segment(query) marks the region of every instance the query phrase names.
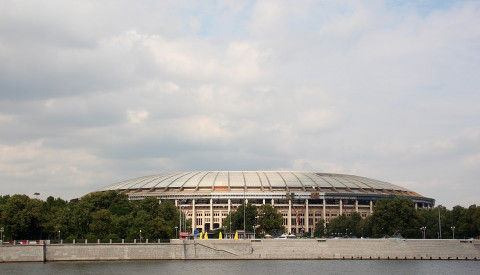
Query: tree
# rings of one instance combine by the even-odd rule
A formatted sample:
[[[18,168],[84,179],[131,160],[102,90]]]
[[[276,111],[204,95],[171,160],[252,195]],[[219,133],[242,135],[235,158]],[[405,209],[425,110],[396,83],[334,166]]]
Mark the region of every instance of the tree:
[[[360,234],[360,237],[372,237],[373,235],[373,230],[372,232],[373,224],[373,216],[370,215],[360,221],[357,226],[357,238]]]
[[[91,202],[87,199],[83,199],[78,202],[72,205],[71,216],[71,233],[72,237],[84,239],[89,232],[89,226],[92,219],[91,214],[94,207]]]
[[[5,234],[13,239],[40,239],[42,235],[41,226],[41,216],[43,209],[43,203],[37,199],[31,199],[25,195],[14,195],[6,201],[3,207],[2,216],[2,222],[5,226]]]
[[[323,237],[325,234],[325,220],[323,219],[319,219],[319,220],[315,225],[314,236],[317,237]]]
[[[402,197],[397,197],[394,199],[383,199],[377,202],[374,209],[373,218],[373,232],[375,236],[380,237],[393,235],[394,233],[399,232],[405,237],[415,237],[418,235],[418,231],[420,227],[420,217],[415,208],[413,201],[410,199]]]
[[[110,234],[111,223],[112,221],[111,214],[109,210],[105,209],[102,209],[97,211],[92,214],[92,220],[89,226],[90,231],[89,232],[93,234],[99,239],[103,239]]]
[[[328,233],[329,235],[333,235],[337,234],[342,236],[347,233],[348,233],[348,224],[347,215],[343,214],[331,220],[330,221],[327,228],[328,229]]]
[[[227,231],[244,230],[244,205],[246,204],[241,204],[236,211],[231,213],[223,220],[223,224],[227,224]],[[245,208],[245,230],[249,232],[253,230],[253,226],[257,225],[256,221],[257,211],[257,207],[251,204],[247,204]],[[230,221],[230,217],[231,215],[232,227],[231,229],[229,225]]]
[[[69,222],[71,221],[70,209],[67,202],[59,198],[55,199],[50,196],[44,204],[44,210],[41,216],[41,224],[43,236],[49,239],[54,239],[58,237],[58,231],[62,231],[62,236],[69,236],[71,233]]]
[[[258,220],[259,230],[264,234],[268,234],[272,235],[275,232],[279,232],[279,233],[284,231],[283,223],[283,219],[282,215],[278,212],[276,208],[269,204],[265,204],[260,207],[258,211]]]

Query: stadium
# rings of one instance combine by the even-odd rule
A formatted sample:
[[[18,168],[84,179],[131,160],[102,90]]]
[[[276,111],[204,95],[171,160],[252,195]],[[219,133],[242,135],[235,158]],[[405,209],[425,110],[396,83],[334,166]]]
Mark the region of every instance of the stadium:
[[[340,174],[285,171],[206,171],[202,172],[188,172],[166,173],[132,179],[113,184],[100,189],[94,192],[106,192],[111,190],[125,193],[130,200],[140,200],[146,197],[155,197],[160,201],[171,200],[192,222],[192,231],[204,232],[223,228],[222,220],[232,211],[245,201],[257,206],[264,204],[271,204],[283,215],[283,223],[287,233],[312,233],[319,219],[324,219],[327,223],[332,219],[342,214],[349,216],[355,211],[359,213],[364,218],[373,213],[373,207],[377,201],[385,198],[406,197],[412,199],[416,208],[428,208],[434,206],[435,200],[431,198],[427,198],[415,192],[394,184],[359,176]]]

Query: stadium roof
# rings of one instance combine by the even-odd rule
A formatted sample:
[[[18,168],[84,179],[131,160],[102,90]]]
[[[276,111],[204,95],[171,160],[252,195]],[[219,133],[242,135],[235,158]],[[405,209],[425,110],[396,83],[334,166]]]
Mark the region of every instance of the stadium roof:
[[[97,192],[113,190],[129,193],[148,193],[181,192],[196,193],[233,192],[237,191],[246,192],[294,192],[292,191],[335,193],[346,193],[396,195],[423,197],[417,193],[397,185],[373,179],[358,176],[341,174],[285,171],[204,171],[202,172],[187,172],[165,173],[132,179],[112,184],[98,190]]]

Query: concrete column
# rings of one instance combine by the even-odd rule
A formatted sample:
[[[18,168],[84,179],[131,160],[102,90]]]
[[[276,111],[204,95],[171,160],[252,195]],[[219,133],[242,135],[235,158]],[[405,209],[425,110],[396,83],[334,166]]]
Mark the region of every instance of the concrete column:
[[[339,212],[340,210],[339,215],[342,215],[343,211],[342,207],[343,209],[343,204],[342,199],[340,199],[339,204]]]
[[[263,205],[265,205],[265,199],[263,199]]]
[[[175,200],[175,207],[178,207],[179,203],[178,200],[179,199]]]
[[[373,202],[371,199],[370,204],[370,214],[373,214]]]
[[[419,204],[415,203],[415,209],[418,210],[418,205]]]
[[[306,204],[304,217],[304,224],[306,233],[310,232],[309,231],[309,210],[308,199],[306,199],[306,203],[304,204]]]
[[[202,232],[205,233],[205,226],[206,220],[205,215],[205,211],[202,211]]]
[[[210,199],[210,230],[213,230],[214,221],[213,208],[213,199]]]
[[[358,212],[358,200],[355,200],[355,211]]]
[[[193,198],[192,203],[192,235],[194,232],[195,229],[196,231],[197,223],[197,219],[196,212],[195,201]]]
[[[219,214],[219,229],[220,227],[223,231],[223,217],[222,219],[223,215],[223,211],[220,211]]]
[[[288,232],[286,233],[290,234],[291,232],[292,227],[291,220],[292,215],[291,208],[291,200],[288,200],[288,213],[287,226],[287,230]]]
[[[324,220],[325,222],[326,220],[326,201],[327,200],[323,199],[323,211],[322,216]]]

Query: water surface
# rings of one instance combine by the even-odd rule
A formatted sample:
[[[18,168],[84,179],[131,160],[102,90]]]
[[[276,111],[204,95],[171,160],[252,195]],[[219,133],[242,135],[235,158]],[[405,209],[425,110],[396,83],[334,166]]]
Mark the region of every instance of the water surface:
[[[0,263],[0,274],[110,274],[128,274],[132,275],[145,274],[209,274],[213,275],[224,274],[342,274],[480,274],[480,261],[476,261],[402,260],[274,260],[234,260],[230,261],[224,260],[191,260],[187,261],[177,260],[173,261],[167,260],[159,261],[133,261],[67,262],[27,263]]]

